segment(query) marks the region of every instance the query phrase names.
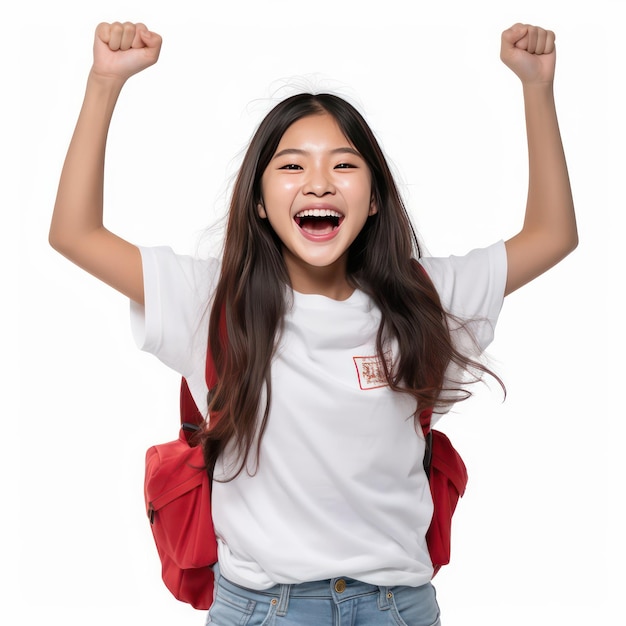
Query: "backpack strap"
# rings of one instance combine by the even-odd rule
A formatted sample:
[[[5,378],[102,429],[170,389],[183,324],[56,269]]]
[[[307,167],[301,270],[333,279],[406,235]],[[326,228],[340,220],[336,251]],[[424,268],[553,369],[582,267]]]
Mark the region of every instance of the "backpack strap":
[[[201,425],[205,423],[205,418],[197,407],[190,390],[186,379],[182,376],[180,390],[180,415],[181,427],[189,444],[194,433],[201,429]],[[205,369],[205,378],[209,391],[213,389],[218,382],[217,373],[211,351],[207,344],[207,353]],[[220,318],[219,329],[220,339],[225,343],[227,339],[227,334],[226,319],[224,313],[224,309]]]
[[[197,432],[204,420],[195,402],[191,393],[186,379],[183,377],[181,380],[180,393],[180,415],[181,427],[188,442],[192,434]]]
[[[426,408],[420,414],[419,419],[426,444],[423,465],[427,476],[430,477],[430,469],[432,461],[433,435],[431,427],[432,408]]]
[[[430,479],[430,469],[432,462],[433,436],[431,428],[432,406],[421,411],[419,418],[426,444],[425,453],[423,463],[424,468],[427,475]],[[428,274],[423,266],[418,259],[412,259],[418,268],[426,278],[429,278]]]

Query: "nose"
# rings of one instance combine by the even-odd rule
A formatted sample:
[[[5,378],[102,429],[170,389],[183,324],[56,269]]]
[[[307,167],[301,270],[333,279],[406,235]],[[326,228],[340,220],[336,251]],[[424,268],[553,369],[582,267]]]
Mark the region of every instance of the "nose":
[[[335,193],[335,187],[330,176],[328,174],[323,167],[316,166],[308,169],[308,176],[307,176],[302,190],[304,194],[310,194],[319,197]]]

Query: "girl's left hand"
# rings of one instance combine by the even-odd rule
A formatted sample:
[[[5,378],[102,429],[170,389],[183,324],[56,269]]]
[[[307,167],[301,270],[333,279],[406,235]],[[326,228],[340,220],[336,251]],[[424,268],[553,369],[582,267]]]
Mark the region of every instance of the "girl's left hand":
[[[523,84],[542,83],[551,83],[554,79],[556,54],[555,47],[555,36],[554,32],[535,26],[517,23],[502,33],[500,58],[521,80]]]

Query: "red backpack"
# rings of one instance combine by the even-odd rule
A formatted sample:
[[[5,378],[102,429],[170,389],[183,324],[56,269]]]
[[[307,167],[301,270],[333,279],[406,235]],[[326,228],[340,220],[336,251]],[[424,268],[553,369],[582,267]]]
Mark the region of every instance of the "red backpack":
[[[212,520],[210,482],[204,463],[202,447],[189,444],[194,432],[199,429],[204,420],[191,395],[187,382],[183,377],[181,384],[180,401],[181,426],[178,439],[169,443],[153,446],[147,452],[144,491],[147,512],[162,567],[162,577],[166,586],[177,599],[190,604],[197,609],[207,610],[213,602],[214,573],[211,566],[217,562],[217,543]],[[428,409],[420,413],[420,421],[427,443],[424,464],[429,480],[434,506],[434,513],[426,538],[435,576],[441,566],[450,563],[451,520],[459,498],[464,494],[468,478],[466,468],[460,456],[444,433],[430,428],[432,410]],[[206,379],[209,390],[216,386],[217,376],[209,350],[206,366]]]

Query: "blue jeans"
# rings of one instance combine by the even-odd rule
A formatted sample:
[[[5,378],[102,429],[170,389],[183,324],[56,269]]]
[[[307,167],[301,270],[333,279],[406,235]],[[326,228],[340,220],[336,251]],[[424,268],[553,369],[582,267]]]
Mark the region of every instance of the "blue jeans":
[[[216,572],[216,596],[205,623],[215,626],[440,626],[439,611],[434,587],[429,583],[419,587],[396,586],[392,587],[380,587],[344,577],[295,585],[278,585],[263,591],[250,590],[230,582]]]

